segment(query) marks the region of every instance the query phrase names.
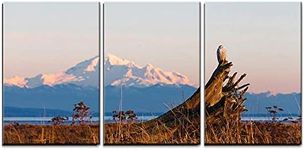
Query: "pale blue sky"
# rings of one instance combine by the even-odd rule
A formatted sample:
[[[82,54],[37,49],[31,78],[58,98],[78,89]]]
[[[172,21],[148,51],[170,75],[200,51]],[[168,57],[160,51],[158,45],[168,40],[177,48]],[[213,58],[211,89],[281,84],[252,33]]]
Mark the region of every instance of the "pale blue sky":
[[[4,77],[20,76],[27,77],[39,74],[40,73],[53,73],[67,69],[82,61],[98,55],[99,52],[98,47],[99,38],[98,37],[99,26],[98,22],[99,16],[98,11],[99,13],[98,3],[46,3],[20,3],[8,2],[4,4]]]
[[[149,63],[168,71],[174,71],[179,72],[189,77],[192,82],[198,85],[199,81],[199,3],[105,3],[104,17],[105,33],[105,54],[109,53],[134,61],[140,65],[145,65]]]
[[[248,74],[244,81],[251,83],[250,92],[257,92],[270,91],[274,93],[279,93],[300,92],[300,73],[301,61],[300,63],[301,52],[300,45],[301,41],[300,37],[301,33],[300,26],[301,28],[300,3],[206,3],[205,8],[205,63],[205,82],[208,81],[217,64],[216,54],[216,50],[219,44],[223,44],[228,50],[228,60],[233,62],[232,72],[236,71],[240,74],[244,72]]]

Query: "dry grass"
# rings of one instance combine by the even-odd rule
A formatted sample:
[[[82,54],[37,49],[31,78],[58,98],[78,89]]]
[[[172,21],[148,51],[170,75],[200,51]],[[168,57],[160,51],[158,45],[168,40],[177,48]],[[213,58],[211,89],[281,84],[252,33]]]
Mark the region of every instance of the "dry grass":
[[[4,138],[3,144],[99,144],[99,125],[5,125],[4,129],[3,140]]]
[[[200,121],[199,114],[192,115],[183,113],[179,113],[175,112],[173,116],[171,113],[152,120],[140,123],[106,123],[104,126],[104,135],[105,133],[104,140],[105,144],[200,144]]]
[[[108,123],[104,124],[104,143],[107,144],[200,144],[200,89],[198,88],[196,92],[189,98],[185,102],[174,108],[165,113],[157,118],[145,122],[139,123]]]
[[[105,130],[105,144],[200,144],[200,135],[199,124],[193,122],[189,123],[184,122],[184,125],[169,126],[164,123],[158,122],[149,122],[147,123],[125,123],[121,124],[119,123],[105,124],[104,128]],[[178,124],[181,122],[176,122],[174,123]]]
[[[225,126],[205,125],[205,143],[208,144],[301,144],[301,123],[295,123],[263,122],[257,122],[251,121],[249,122],[241,122],[237,125],[231,126],[227,125]]]

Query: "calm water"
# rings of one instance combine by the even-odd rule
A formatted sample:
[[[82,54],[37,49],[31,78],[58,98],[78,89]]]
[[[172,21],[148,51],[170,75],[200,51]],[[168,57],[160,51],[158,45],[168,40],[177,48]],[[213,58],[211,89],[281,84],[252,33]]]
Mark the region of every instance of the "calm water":
[[[4,124],[13,123],[13,122],[17,122],[21,124],[51,124],[53,123],[49,121],[53,118],[51,117],[4,117],[3,122],[4,120]],[[247,121],[269,121],[273,118],[269,117],[242,117],[242,120]],[[138,121],[140,122],[150,120],[158,117],[159,116],[155,116],[149,115],[151,116],[138,116],[137,122]],[[105,123],[114,122],[112,116],[106,116],[104,117]],[[99,122],[99,118],[97,117],[93,117],[90,122],[96,124],[100,123]],[[65,124],[70,124],[72,121],[72,117],[68,117],[70,118],[66,121],[65,120]],[[276,120],[281,121],[290,116],[283,116],[285,117],[277,117],[278,119]],[[289,121],[298,119],[298,117],[296,116],[291,116],[292,118],[289,119]]]
[[[4,124],[14,123],[12,122],[17,122],[21,124],[46,124],[44,125],[52,124],[52,122],[50,120],[54,117],[5,117],[3,118]],[[97,124],[99,123],[99,118],[97,117],[92,117],[91,121],[90,122],[90,123]],[[72,117],[69,117],[68,120],[66,120],[64,124],[70,124],[72,121]]]
[[[245,121],[269,121],[273,119],[270,117],[242,117],[241,119]],[[277,120],[278,121],[282,121],[286,118],[290,116],[285,116],[283,117],[277,117],[276,121]],[[297,116],[294,116],[288,120],[290,121],[298,119],[298,117]]]
[[[4,121],[5,125],[6,124],[17,122],[20,124],[44,124],[46,125],[51,124],[53,123],[49,121],[54,117],[4,117],[3,121]],[[138,121],[145,121],[153,119],[157,117],[158,116],[138,116],[137,122]],[[112,116],[105,116],[104,118],[105,122],[114,122]],[[91,121],[93,123],[99,123],[99,118],[97,117],[93,117]],[[66,121],[65,120],[65,124],[70,124],[72,121],[72,117],[68,117],[70,118]]]

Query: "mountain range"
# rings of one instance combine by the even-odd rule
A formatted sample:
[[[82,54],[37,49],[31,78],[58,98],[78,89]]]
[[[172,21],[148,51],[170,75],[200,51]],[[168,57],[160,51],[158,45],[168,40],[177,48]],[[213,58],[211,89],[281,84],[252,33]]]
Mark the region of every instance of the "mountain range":
[[[165,71],[158,67],[155,67],[151,64],[141,67],[132,61],[127,60],[116,56],[111,54],[107,55],[105,58],[104,66],[105,70],[105,80],[104,82],[105,86],[110,85],[114,86],[118,86],[122,85],[124,86],[141,87],[148,87],[157,84],[166,84],[168,85],[173,84],[177,85],[181,84],[185,85],[194,86],[186,76],[176,72]],[[63,72],[61,72],[50,74],[39,74],[33,77],[21,77],[17,76],[10,78],[4,80],[5,86],[17,86],[23,88],[34,88],[45,85],[49,86],[53,86],[63,84],[73,84],[78,85],[84,87],[90,86],[91,87],[98,87],[99,83],[99,57],[97,56],[79,63]]]
[[[104,65],[105,73],[105,85],[120,86],[120,85],[136,87],[148,87],[157,84],[161,84],[168,85],[173,84],[177,85],[181,84],[193,86],[188,78],[188,77],[177,72],[173,72],[165,71],[158,67],[153,66],[152,64],[148,64],[142,67],[133,62],[116,56],[111,54],[108,54],[105,59]]]
[[[123,109],[132,109],[138,112],[162,112],[168,110],[170,106],[176,105],[182,102],[183,100],[192,95],[196,88],[192,84],[186,76],[176,72],[165,71],[158,67],[148,64],[142,67],[131,61],[109,54],[104,61],[104,96],[105,111],[110,112],[117,109],[121,98],[123,99]],[[97,56],[79,63],[65,71],[51,74],[39,74],[33,77],[16,77],[5,79],[4,86],[4,106],[7,107],[30,108],[28,109],[39,108],[56,109],[64,111],[72,111],[73,105],[81,100],[88,104],[94,112],[99,111],[99,58]],[[121,93],[123,97],[120,98]],[[9,114],[15,114],[11,112]]]
[[[39,74],[33,77],[21,77],[17,76],[7,79],[4,80],[4,84],[7,86],[15,86],[23,88],[35,88],[37,87],[46,85],[47,86],[54,86],[62,84],[73,84],[78,85],[84,87],[88,86],[93,87],[98,87],[99,85],[99,57],[97,56],[87,60],[86,60],[70,68],[63,72],[61,72],[50,74]]]
[[[44,108],[49,109],[53,109],[65,111],[72,111],[75,103],[82,101],[90,107],[93,113],[99,112],[99,101],[100,97],[99,82],[99,57],[97,56],[90,59],[81,62],[63,72],[61,72],[50,74],[39,74],[33,77],[17,77],[17,76],[4,80],[4,87],[3,92],[4,100],[3,102],[5,109],[9,107],[27,108],[31,109],[34,108],[40,109]],[[19,109],[21,111],[25,109]]]
[[[266,108],[267,107],[277,106],[278,107],[283,108],[284,111],[277,113],[280,115],[284,114],[285,115],[301,115],[302,109],[301,111],[302,101],[301,94],[299,93],[288,93],[284,94],[280,93],[274,95],[269,92],[264,92],[260,93],[246,93],[245,97],[248,99],[245,101],[245,105],[248,110],[247,112],[243,113],[243,115],[248,116],[256,116],[268,114],[269,116],[269,113]]]
[[[111,112],[119,109],[121,103],[123,110],[131,109],[136,112],[151,113],[162,113],[179,104],[192,95],[197,88],[191,83],[190,79],[181,73],[166,71],[158,67],[148,64],[144,66],[138,66],[135,62],[110,54],[104,58],[104,108],[105,112]],[[97,56],[79,63],[63,72],[51,74],[39,74],[33,77],[16,77],[5,79],[3,91],[4,101],[3,100],[5,116],[8,114],[28,114],[34,110],[48,109],[53,110],[58,110],[58,113],[63,112],[71,112],[74,104],[82,100],[90,107],[93,113],[98,113],[100,104],[99,73],[99,57]],[[300,114],[301,110],[301,93],[278,94],[274,95],[268,92],[263,93],[247,93],[245,104],[248,110],[244,115],[255,115],[268,114],[266,107],[275,105],[283,108],[285,114]],[[55,111],[50,111],[53,115]]]
[[[148,112],[146,113],[164,112],[175,106],[180,103],[184,100],[189,97],[195,92],[196,88],[191,82],[188,77],[180,73],[176,72],[166,71],[158,67],[151,64],[148,64],[144,66],[141,66],[132,61],[122,58],[116,56],[109,53],[105,58],[104,65],[105,82],[104,80],[105,88],[105,94],[104,92],[105,102],[104,100],[105,107],[104,108],[106,112],[110,112],[114,110],[118,110],[122,100],[122,109],[131,109],[137,112]]]

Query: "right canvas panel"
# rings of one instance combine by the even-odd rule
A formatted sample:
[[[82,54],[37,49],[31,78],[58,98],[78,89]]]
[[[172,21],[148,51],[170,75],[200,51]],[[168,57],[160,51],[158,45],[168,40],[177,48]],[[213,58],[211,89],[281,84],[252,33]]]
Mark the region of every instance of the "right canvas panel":
[[[204,81],[205,87],[205,144],[281,144],[289,144],[296,145],[301,144],[301,113],[301,19],[301,3],[205,3],[205,48],[205,77]]]

